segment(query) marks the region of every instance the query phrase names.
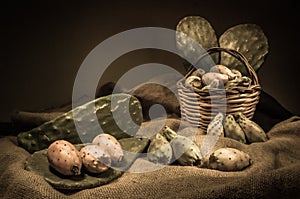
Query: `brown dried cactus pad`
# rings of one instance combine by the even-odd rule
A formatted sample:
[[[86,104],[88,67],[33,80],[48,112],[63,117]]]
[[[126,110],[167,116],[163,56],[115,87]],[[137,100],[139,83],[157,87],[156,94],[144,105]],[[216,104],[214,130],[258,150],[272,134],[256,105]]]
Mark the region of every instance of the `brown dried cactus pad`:
[[[124,138],[119,140],[120,143],[124,151],[132,152],[134,153],[125,154],[124,157],[120,163],[117,168],[110,168],[106,171],[102,173],[98,174],[92,174],[87,172],[83,169],[80,175],[74,176],[68,176],[62,175],[51,168],[47,159],[47,149],[42,150],[35,152],[26,160],[25,165],[25,169],[33,172],[44,177],[46,181],[56,189],[63,191],[64,190],[80,190],[100,186],[108,183],[118,178],[123,174],[125,170],[129,168],[134,161],[135,161],[139,154],[143,152],[148,145],[149,140],[145,138]],[[85,145],[79,144],[75,147],[79,150]]]
[[[260,68],[264,61],[265,57],[268,53],[269,46],[268,45],[268,40],[260,26],[253,24],[241,24],[232,27],[227,30],[221,35],[219,39],[219,43],[220,47],[233,49],[238,51],[244,55],[247,59],[249,63],[256,72]],[[225,53],[221,53],[221,64],[225,65],[232,69],[236,69],[240,71],[245,75],[247,74],[247,70],[243,64],[235,58]]]
[[[180,52],[185,59],[192,61],[196,61],[203,52],[208,49],[214,47],[218,47],[217,38],[215,32],[213,28],[209,22],[205,18],[198,16],[187,16],[180,20],[177,25],[176,30],[176,41],[177,47]],[[216,63],[218,59],[217,54],[212,55],[214,63]],[[200,44],[202,48],[196,46]]]

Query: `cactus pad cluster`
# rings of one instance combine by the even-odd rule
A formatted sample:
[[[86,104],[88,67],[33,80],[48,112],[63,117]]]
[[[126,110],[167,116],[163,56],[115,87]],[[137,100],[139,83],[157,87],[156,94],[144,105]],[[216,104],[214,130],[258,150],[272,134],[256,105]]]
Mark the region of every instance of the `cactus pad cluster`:
[[[268,40],[261,27],[256,24],[247,23],[245,24],[239,24],[229,28],[224,33],[220,35],[219,40],[216,36],[215,31],[211,24],[204,18],[200,16],[186,16],[179,21],[176,27],[176,42],[178,50],[180,51],[183,57],[191,62],[196,60],[207,50],[214,47],[228,48],[238,51],[245,56],[251,66],[257,71],[261,67],[268,52],[269,48]],[[243,75],[247,75],[247,71],[240,61],[225,53],[220,53],[220,64],[228,66],[232,69],[238,69]],[[218,54],[212,55],[212,59],[217,64]],[[199,47],[195,44],[196,42],[204,49],[203,51],[199,50]],[[210,64],[209,62],[205,64]]]

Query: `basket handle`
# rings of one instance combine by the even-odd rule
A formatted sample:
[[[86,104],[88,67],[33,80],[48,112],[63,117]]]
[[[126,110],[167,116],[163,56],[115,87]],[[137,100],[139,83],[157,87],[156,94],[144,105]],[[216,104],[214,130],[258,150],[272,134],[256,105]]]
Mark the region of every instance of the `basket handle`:
[[[204,57],[213,53],[221,52],[225,52],[231,55],[240,61],[244,64],[250,76],[250,77],[255,85],[258,85],[258,79],[257,75],[255,71],[249,63],[247,59],[244,55],[237,51],[233,49],[217,47],[215,47],[208,49],[207,52],[201,55],[195,65],[197,65]],[[190,65],[188,69],[188,71],[185,77],[189,76],[190,74],[196,70],[196,68],[192,65]]]

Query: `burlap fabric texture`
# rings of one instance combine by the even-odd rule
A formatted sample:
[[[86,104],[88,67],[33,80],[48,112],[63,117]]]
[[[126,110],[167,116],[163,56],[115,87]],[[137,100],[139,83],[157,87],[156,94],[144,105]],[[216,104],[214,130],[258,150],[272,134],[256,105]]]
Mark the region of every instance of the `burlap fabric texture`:
[[[252,157],[253,163],[250,167],[242,171],[236,172],[226,172],[202,168],[187,166],[170,165],[155,171],[143,173],[125,173],[118,179],[100,187],[73,192],[63,192],[53,189],[42,177],[24,169],[24,162],[31,155],[26,151],[17,145],[15,136],[7,136],[0,139],[0,198],[26,198],[30,199],[35,198],[295,198],[299,197],[300,173],[300,118],[295,116],[277,124],[268,132],[269,140],[263,143],[254,143],[249,145],[243,144],[231,139],[225,138],[220,138],[215,148],[224,147],[233,147],[245,151]],[[173,128],[177,127],[180,120],[173,119],[169,119],[167,124]],[[143,166],[143,160],[137,160],[133,166]],[[198,144],[201,143],[202,136],[200,134],[197,139]]]

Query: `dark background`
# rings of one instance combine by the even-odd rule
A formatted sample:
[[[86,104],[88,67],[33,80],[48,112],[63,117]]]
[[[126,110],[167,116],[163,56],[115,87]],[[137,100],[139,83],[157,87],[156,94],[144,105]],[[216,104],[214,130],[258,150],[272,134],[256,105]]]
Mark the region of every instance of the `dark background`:
[[[300,107],[298,94],[300,90],[299,77],[299,24],[299,4],[297,0],[273,1],[222,1],[190,0],[156,1],[152,0],[126,1],[27,1],[11,1],[1,4],[1,34],[2,52],[0,80],[1,94],[0,122],[8,122],[10,113],[14,110],[36,110],[63,105],[71,100],[73,83],[77,72],[82,62],[91,50],[101,42],[113,35],[129,29],[147,26],[161,27],[175,29],[178,21],[188,15],[198,15],[207,19],[215,29],[217,36],[221,35],[225,30],[235,25],[245,23],[254,23],[261,26],[269,41],[270,48],[269,53],[262,67],[258,72],[260,83],[263,89],[289,110],[294,113],[300,115]],[[134,53],[130,53],[115,61],[101,79],[100,84],[118,79],[127,70],[137,65],[155,61],[172,66],[180,71],[184,72],[181,61],[178,57],[170,54],[153,50],[143,50]]]

